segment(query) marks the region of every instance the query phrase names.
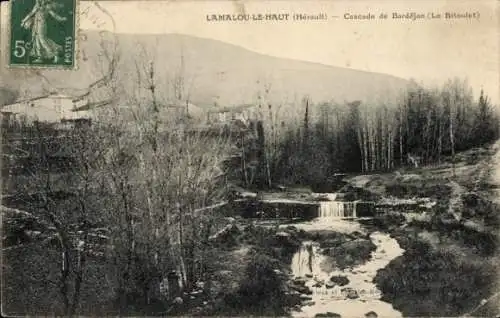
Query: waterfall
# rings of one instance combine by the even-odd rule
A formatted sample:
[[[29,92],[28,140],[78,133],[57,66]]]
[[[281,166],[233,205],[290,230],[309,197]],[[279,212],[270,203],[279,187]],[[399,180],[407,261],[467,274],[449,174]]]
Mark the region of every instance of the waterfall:
[[[343,317],[362,317],[370,311],[374,311],[381,317],[402,317],[401,313],[393,308],[391,304],[382,300],[382,293],[373,282],[379,270],[386,267],[392,260],[402,255],[404,251],[395,240],[387,234],[374,232],[370,234],[370,239],[376,246],[376,250],[372,252],[371,258],[364,263],[349,269],[342,270],[328,265],[332,263],[331,254],[327,256],[320,252],[320,243],[315,241],[303,241],[301,248],[293,255],[291,267],[295,285],[306,286],[311,293],[307,296],[311,301],[304,302],[299,310],[292,310],[291,314],[293,318],[314,317],[319,313],[334,312]],[[348,279],[347,285],[332,284],[332,276],[342,276]],[[354,202],[346,202],[344,212],[353,211]],[[347,289],[351,290],[351,294],[354,293],[354,298],[347,297]],[[355,223],[349,221],[341,220],[335,220],[339,223]]]
[[[337,218],[356,217],[356,202],[329,201],[321,201],[320,203],[318,216],[322,218]]]
[[[292,271],[296,277],[306,277],[309,275],[316,277],[319,273],[320,275],[324,272],[321,268],[321,263],[324,256],[319,253],[320,244],[316,242],[312,241],[304,241],[299,250],[294,255],[292,259],[291,267]],[[325,276],[322,279],[329,278]]]

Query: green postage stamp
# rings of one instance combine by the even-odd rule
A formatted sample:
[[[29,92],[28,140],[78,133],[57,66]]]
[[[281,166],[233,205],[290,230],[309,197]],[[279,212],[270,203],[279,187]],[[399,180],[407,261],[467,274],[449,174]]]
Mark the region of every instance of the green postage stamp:
[[[11,0],[10,36],[9,65],[12,67],[32,67],[74,69],[76,65],[75,56],[76,49],[75,45],[76,35],[76,18],[77,0]]]

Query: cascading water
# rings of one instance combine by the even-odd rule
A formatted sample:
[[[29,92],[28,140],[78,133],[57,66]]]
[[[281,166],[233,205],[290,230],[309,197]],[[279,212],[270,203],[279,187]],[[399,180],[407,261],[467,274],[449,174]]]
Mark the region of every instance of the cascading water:
[[[320,253],[320,247],[318,242],[307,241],[302,243],[300,250],[293,256],[291,267],[294,279],[305,280],[305,286],[312,290],[312,295],[308,296],[310,300],[303,305],[300,311],[292,311],[292,317],[313,317],[319,313],[333,312],[339,314],[343,317],[363,317],[367,312],[372,311],[383,317],[402,317],[401,313],[392,308],[391,304],[381,301],[381,293],[372,282],[378,270],[387,266],[391,260],[401,255],[404,251],[392,237],[385,233],[375,232],[370,235],[370,239],[377,247],[372,254],[371,259],[364,264],[345,270],[332,270],[331,265],[325,266],[328,262],[326,256]],[[317,228],[329,229],[333,228],[342,228],[349,232],[353,222],[323,218],[318,220]],[[345,276],[349,282],[344,287],[330,283],[331,276]],[[357,297],[348,297],[345,290],[355,290]]]
[[[318,217],[322,218],[339,218],[356,217],[356,202],[331,201],[321,201],[319,207]]]

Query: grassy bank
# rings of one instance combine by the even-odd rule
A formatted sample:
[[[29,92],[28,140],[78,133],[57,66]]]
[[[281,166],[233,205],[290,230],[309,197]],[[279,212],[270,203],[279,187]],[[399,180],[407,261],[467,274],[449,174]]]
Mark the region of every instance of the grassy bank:
[[[497,301],[485,301],[497,292],[497,265],[500,260],[498,253],[498,217],[500,213],[500,207],[491,200],[488,172],[491,168],[489,161],[493,153],[491,149],[475,152],[471,151],[458,155],[459,162],[453,167],[448,163],[430,168],[415,169],[397,174],[388,174],[354,178],[354,182],[363,182],[365,187],[383,196],[403,199],[427,197],[436,203],[433,207],[415,217],[409,217],[408,213],[392,211],[371,221],[369,226],[389,232],[406,251],[402,256],[394,260],[385,268],[379,271],[374,281],[383,293],[383,300],[389,302],[406,316],[456,316],[466,314],[492,316],[499,314]]]

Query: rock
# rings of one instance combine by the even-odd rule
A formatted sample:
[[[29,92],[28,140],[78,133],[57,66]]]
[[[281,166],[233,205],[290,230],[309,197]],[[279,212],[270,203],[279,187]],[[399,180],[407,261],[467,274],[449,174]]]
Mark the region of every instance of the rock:
[[[177,297],[173,300],[173,304],[178,305],[182,305],[184,302],[182,298],[181,297]]]
[[[315,302],[311,300],[312,301],[306,301],[304,304],[304,306],[314,306],[315,304]]]
[[[308,295],[312,294],[312,292],[307,286],[295,285],[291,285],[290,288],[300,293],[304,294],[308,294]]]
[[[461,195],[461,197],[463,204],[467,207],[474,207],[478,206],[482,199],[477,193],[472,192],[468,192]]]
[[[346,298],[351,299],[355,299],[359,298],[358,292],[354,289],[350,288],[341,289],[344,294],[345,292]]]
[[[302,300],[307,301],[312,300],[312,297],[308,295],[302,294],[300,296],[301,301]]]
[[[365,316],[365,317],[370,318],[376,318],[378,317],[377,313],[373,311],[370,311],[366,313]]]
[[[362,233],[358,231],[355,231],[349,234],[355,238],[364,238],[367,236]],[[355,207],[358,208],[358,206]]]
[[[236,219],[235,221],[235,218],[231,217],[228,217],[224,218],[224,219],[231,224],[235,223]]]
[[[306,276],[305,277],[309,278],[313,278],[313,275],[309,273],[308,273],[304,275]]]
[[[297,285],[304,286],[306,282],[307,281],[303,278],[301,277],[299,277],[295,279],[294,278],[293,283]]]
[[[331,312],[327,312],[325,313],[319,313],[314,316],[317,317],[326,317],[341,318],[341,315],[336,313]]]
[[[209,237],[209,240],[214,241],[221,243],[233,243],[236,239],[236,237],[240,235],[242,231],[239,228],[236,224],[228,224],[221,230],[215,234]]]
[[[198,288],[203,289],[205,285],[205,282],[199,281],[197,282],[196,282],[195,286]]]
[[[344,263],[344,264],[348,265],[352,265],[354,262],[353,258],[350,254],[346,254],[348,255],[345,255],[343,259]]]
[[[290,234],[286,232],[282,231],[278,232],[274,235],[277,237],[286,238],[290,237]]]
[[[293,226],[287,226],[286,229],[287,231],[295,233],[298,231],[297,227]]]
[[[278,269],[274,269],[273,272],[278,275],[282,275],[284,273],[282,271]]]
[[[296,305],[292,307],[293,310],[297,312],[302,312],[301,305]]]
[[[344,286],[348,284],[349,284],[349,280],[346,276],[342,276],[338,275],[336,276],[332,276],[330,279],[331,282],[335,283],[335,284],[340,286]]]
[[[335,287],[335,283],[331,282],[326,282],[325,285],[326,288],[329,289]]]

